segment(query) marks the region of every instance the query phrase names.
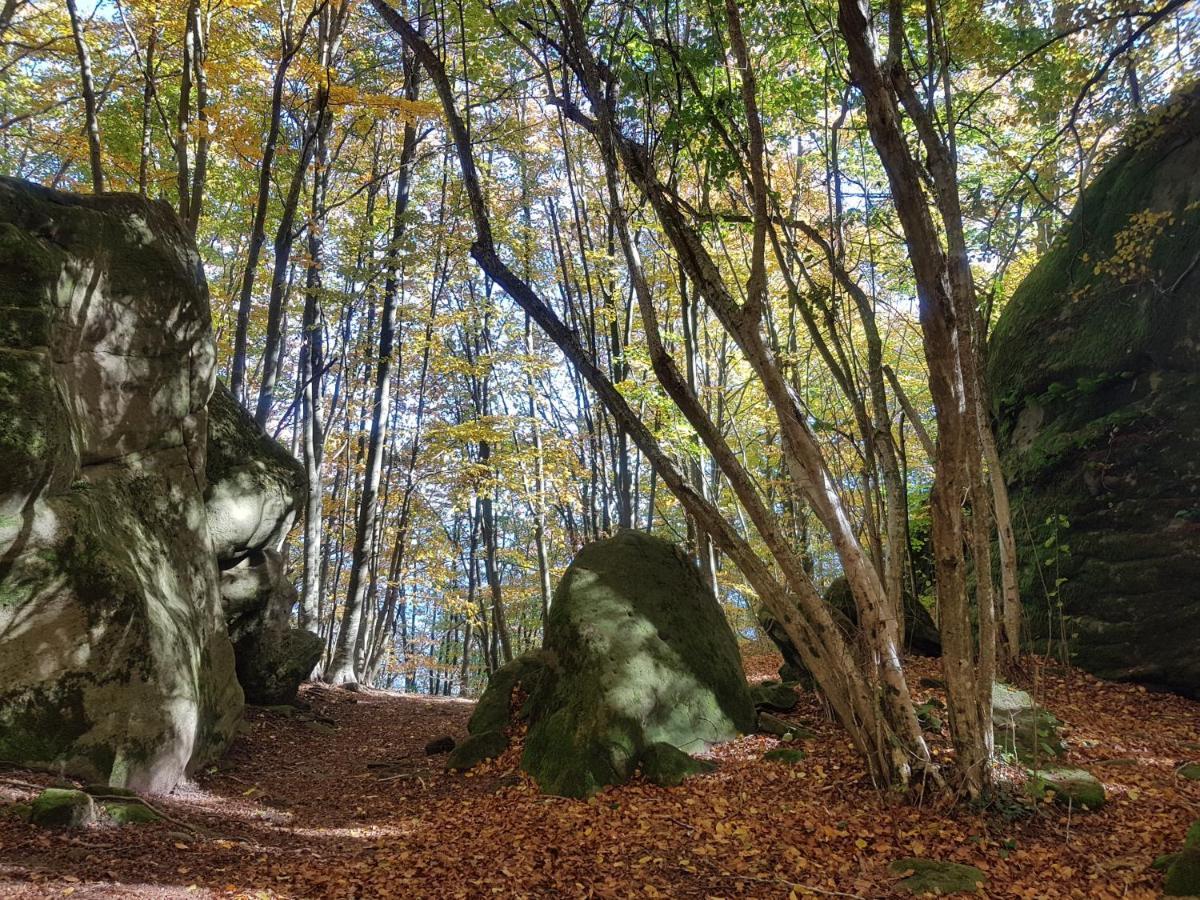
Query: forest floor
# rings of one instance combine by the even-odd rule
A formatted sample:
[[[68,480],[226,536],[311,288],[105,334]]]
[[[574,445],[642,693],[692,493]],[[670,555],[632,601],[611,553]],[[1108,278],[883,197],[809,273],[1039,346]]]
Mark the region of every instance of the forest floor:
[[[978,809],[929,801],[919,806],[872,790],[843,733],[825,719],[816,697],[805,693],[789,717],[814,729],[804,762],[790,766],[761,759],[777,740],[753,735],[714,749],[717,770],[670,789],[636,781],[583,802],[542,796],[517,767],[517,749],[467,775],[442,772],[443,757],[426,757],[424,743],[445,734],[461,737],[473,705],[468,701],[306,686],[296,715],[250,707],[247,728],[224,759],[187,787],[152,802],[175,821],[120,827],[102,822],[75,831],[43,831],[6,812],[34,795],[22,783],[50,784],[49,776],[11,770],[0,772],[0,897],[474,898],[479,897],[899,897],[890,861],[913,856],[968,863],[985,871],[987,897],[1157,898],[1162,876],[1147,867],[1158,855],[1179,849],[1188,825],[1200,816],[1200,784],[1177,776],[1179,765],[1200,758],[1200,704],[1039,665],[1036,695],[1066,723],[1070,763],[1088,768],[1104,782],[1110,801],[1100,812],[1069,811],[1054,804]],[[776,659],[752,656],[746,665],[752,680],[771,675]],[[934,664],[916,661],[912,680],[937,675]]]

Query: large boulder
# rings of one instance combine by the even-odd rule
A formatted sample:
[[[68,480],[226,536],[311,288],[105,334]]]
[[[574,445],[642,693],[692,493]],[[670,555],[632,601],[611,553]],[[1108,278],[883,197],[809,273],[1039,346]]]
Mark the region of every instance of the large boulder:
[[[661,743],[690,755],[755,729],[755,711],[741,667],[736,640],[712,591],[706,587],[695,566],[677,546],[641,532],[627,531],[582,548],[566,572],[554,595],[542,650],[497,672],[468,726],[472,736],[451,755],[450,768],[502,751],[513,700],[528,695],[514,714],[529,721],[521,764],[547,793],[581,797],[628,778],[641,763],[655,773],[668,753]]]
[[[940,633],[928,610],[917,596],[907,589],[903,595],[904,629],[904,650],[917,656],[938,657],[942,654]],[[758,614],[759,626],[777,647],[784,660],[778,672],[785,682],[798,682],[808,685],[815,684],[798,651],[781,625],[764,607]],[[858,630],[858,611],[848,580],[843,576],[837,576],[825,591],[824,598],[836,622],[847,638],[854,640]]]
[[[204,502],[207,401],[213,385],[214,352],[207,290],[194,244],[168,205],[129,195],[73,196],[0,177],[0,758],[147,791],[169,790],[184,773],[219,754],[236,730],[243,702],[222,612]]]
[[[234,642],[237,674],[248,702],[269,705],[288,703],[319,661],[324,646],[320,638],[309,631],[291,627],[290,616],[297,595],[279,550],[307,497],[307,484],[301,463],[257,424],[223,384],[218,381],[209,403],[206,506],[210,533],[220,573],[219,587],[228,631]]]
[[[1133,680],[1200,697],[1200,421],[1200,114],[1200,89],[1130,130],[1126,147],[1114,156],[1082,195],[1064,232],[1018,288],[996,325],[989,356],[989,375],[1005,470],[1010,485],[1022,570],[1021,586],[1037,634],[1066,639],[1073,661],[1103,678]]]

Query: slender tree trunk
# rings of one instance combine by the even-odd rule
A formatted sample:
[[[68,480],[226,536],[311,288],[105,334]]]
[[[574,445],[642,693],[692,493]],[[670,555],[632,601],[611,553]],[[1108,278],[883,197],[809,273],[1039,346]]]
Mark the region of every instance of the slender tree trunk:
[[[369,577],[368,566],[376,551],[378,532],[378,496],[387,423],[390,415],[393,346],[395,338],[396,309],[400,288],[395,258],[401,247],[407,224],[406,215],[409,201],[411,172],[417,143],[416,127],[409,122],[404,129],[389,255],[390,259],[384,293],[366,465],[358,510],[356,532],[345,610],[327,680],[336,684],[357,682],[355,664],[360,637],[360,625]],[[419,87],[410,70],[405,94],[413,100]]]
[[[91,60],[83,32],[83,25],[78,14],[76,0],[66,0],[79,65],[81,88],[85,109],[85,123],[89,149],[89,159],[94,193],[103,193],[105,189],[105,182],[102,158],[96,94],[93,79]]]

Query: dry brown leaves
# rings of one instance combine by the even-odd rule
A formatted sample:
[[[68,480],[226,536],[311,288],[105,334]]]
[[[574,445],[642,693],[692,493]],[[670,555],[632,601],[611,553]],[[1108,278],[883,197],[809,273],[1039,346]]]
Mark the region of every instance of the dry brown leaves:
[[[118,829],[100,824],[78,832],[44,832],[0,814],[0,896],[147,897],[668,897],[675,898],[827,896],[890,897],[897,893],[887,864],[898,857],[921,856],[969,863],[986,871],[988,897],[1155,897],[1162,877],[1146,868],[1157,855],[1177,848],[1189,823],[1200,816],[1200,784],[1176,778],[1177,766],[1200,757],[1200,704],[1041,666],[1025,683],[1067,724],[1071,759],[1103,779],[1112,801],[1102,812],[1072,815],[1052,805],[1011,821],[999,813],[929,803],[920,808],[872,790],[846,740],[809,694],[791,716],[817,729],[817,737],[803,742],[809,758],[795,767],[763,762],[762,753],[778,744],[773,738],[752,735],[714,750],[719,769],[672,790],[635,782],[582,802],[542,796],[518,769],[519,748],[465,776],[442,773],[442,757],[424,757],[424,742],[445,733],[463,735],[471,704],[454,700],[308,687],[303,695],[315,713],[338,723],[332,730],[321,722],[250,710],[251,728],[215,771],[160,803],[171,815],[208,831],[199,837],[167,824]],[[778,660],[766,656],[746,660],[752,678],[768,675]],[[0,784],[3,803],[29,798],[29,791]],[[937,676],[935,665],[915,660],[911,676]],[[48,777],[12,771],[13,779],[48,783]]]

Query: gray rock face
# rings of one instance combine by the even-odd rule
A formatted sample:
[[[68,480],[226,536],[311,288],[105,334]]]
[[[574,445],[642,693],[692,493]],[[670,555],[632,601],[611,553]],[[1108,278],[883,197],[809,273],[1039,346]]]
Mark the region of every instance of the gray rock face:
[[[269,705],[286,703],[295,697],[299,684],[308,677],[319,660],[324,645],[316,634],[290,627],[290,612],[297,598],[279,550],[308,494],[302,466],[276,441],[263,431],[222,384],[218,382],[209,403],[206,507],[209,527],[220,573],[219,589],[228,630],[234,644],[238,679],[249,702]]]
[[[223,617],[204,501],[206,406],[213,382],[213,348],[207,290],[194,246],[168,206],[129,196],[74,197],[0,177],[0,758],[66,771],[81,777],[153,792],[171,788],[183,773],[219,754],[235,731],[243,703]]]
[[[468,726],[472,736],[452,753],[447,766],[455,769],[503,751],[508,742],[503,730],[510,716],[510,700],[517,685],[529,696],[517,714],[530,721],[521,764],[545,792],[580,797],[628,779],[647,753],[662,756],[661,742],[688,754],[755,729],[755,710],[742,670],[735,638],[715,597],[702,581],[695,567],[676,546],[641,532],[627,531],[583,547],[566,572],[556,590],[541,653],[516,660],[496,673]]]
[[[205,494],[209,528],[214,550],[224,570],[256,551],[277,549],[291,528],[307,495],[307,490],[303,468],[290,453],[260,428],[221,382],[217,382],[208,406],[207,488]]]
[[[1123,150],[1106,165],[1080,199],[1070,224],[1017,290],[997,323],[989,356],[989,374],[1006,474],[1009,479],[1022,568],[1022,591],[1037,635],[1067,641],[1074,662],[1101,677],[1142,682],[1200,696],[1200,455],[1200,181],[1200,91],[1194,91],[1132,131]]]

